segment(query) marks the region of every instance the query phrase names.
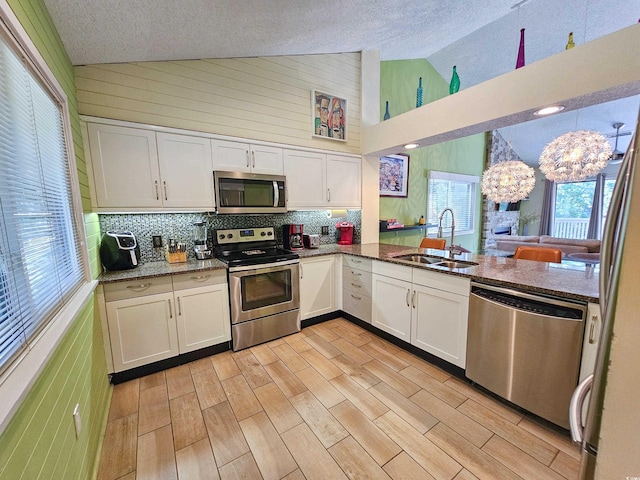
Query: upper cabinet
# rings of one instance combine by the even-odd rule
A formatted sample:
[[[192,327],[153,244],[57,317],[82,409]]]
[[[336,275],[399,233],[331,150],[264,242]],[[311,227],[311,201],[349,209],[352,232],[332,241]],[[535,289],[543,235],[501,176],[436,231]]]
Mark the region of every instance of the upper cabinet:
[[[129,209],[142,208],[173,208],[214,209],[211,149],[210,139],[156,132],[135,128],[89,123],[87,127],[95,192],[96,207]]]
[[[213,164],[214,170],[241,172],[249,172],[261,174],[266,174],[283,175],[283,154],[281,148],[237,142],[233,142],[220,140],[211,140],[211,144],[213,149]]]
[[[318,208],[327,209],[350,208],[361,208],[361,163],[360,158],[303,151],[284,150],[284,173],[287,178],[288,198],[288,209]]]

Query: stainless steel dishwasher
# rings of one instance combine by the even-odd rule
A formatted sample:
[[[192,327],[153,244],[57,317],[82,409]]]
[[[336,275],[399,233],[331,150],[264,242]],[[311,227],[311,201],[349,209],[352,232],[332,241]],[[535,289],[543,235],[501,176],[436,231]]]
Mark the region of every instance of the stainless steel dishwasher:
[[[539,416],[565,428],[569,427],[568,409],[572,393],[578,382],[586,308],[586,304],[539,296],[515,290],[472,282],[469,303],[469,319],[467,343],[466,376],[486,389]]]

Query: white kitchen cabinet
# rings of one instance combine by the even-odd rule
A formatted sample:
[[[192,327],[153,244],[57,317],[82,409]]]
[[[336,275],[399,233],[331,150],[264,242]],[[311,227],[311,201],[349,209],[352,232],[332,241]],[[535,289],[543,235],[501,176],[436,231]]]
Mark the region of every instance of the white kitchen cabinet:
[[[213,155],[213,164],[214,170],[241,172],[249,172],[263,174],[283,175],[283,153],[281,148],[239,142],[235,142],[220,140],[211,140]]]
[[[371,323],[372,296],[372,284],[371,261],[372,260],[348,255],[343,256],[342,280],[343,290],[342,294],[343,306],[343,310],[348,313],[367,323]]]
[[[328,155],[312,152],[284,150],[284,173],[287,178],[288,194],[288,209],[318,208],[331,209],[346,208],[361,208],[361,163],[359,158],[335,155]]]
[[[135,128],[89,123],[87,127],[97,208],[121,208],[125,209],[148,208],[186,208],[202,210],[210,210],[214,208],[211,144],[209,139],[193,136],[170,134]]]
[[[411,338],[411,295],[412,291],[411,276],[411,268],[398,265],[374,261],[372,265],[372,325],[396,337],[409,343]]]
[[[180,353],[184,353],[225,342],[231,340],[231,330],[229,310],[228,288],[225,270],[202,273],[188,273],[173,276],[173,285],[176,308],[176,319],[179,349]]]
[[[156,135],[161,182],[161,194],[163,206],[168,207],[203,209],[213,208],[214,204],[213,185],[213,171],[211,147],[210,139],[205,138],[171,134],[158,132]]]
[[[87,125],[91,157],[96,206],[101,208],[162,207],[160,176],[155,132],[147,130],[109,125],[88,123]]]
[[[179,354],[174,305],[173,293],[162,293],[151,295],[139,296],[115,301],[107,302],[106,307],[114,370],[119,372],[175,356]]]
[[[302,320],[324,314],[332,312],[336,310],[335,275],[335,260],[333,255],[300,259],[300,308]]]
[[[470,279],[430,271],[423,269],[413,268],[413,284],[412,305],[413,313],[412,317],[411,340],[412,344],[454,365],[465,368],[468,319],[468,306],[470,287]]]

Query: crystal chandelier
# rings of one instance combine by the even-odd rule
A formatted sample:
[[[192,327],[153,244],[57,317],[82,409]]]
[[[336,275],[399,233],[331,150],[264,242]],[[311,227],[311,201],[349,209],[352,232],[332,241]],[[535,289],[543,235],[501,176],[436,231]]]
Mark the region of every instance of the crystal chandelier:
[[[528,166],[523,162],[518,160],[508,160],[499,162],[493,165],[484,172],[482,177],[481,186],[482,193],[490,200],[498,203],[507,202],[514,203],[527,197],[531,192],[535,185],[535,172],[533,168]]]
[[[607,164],[612,154],[612,147],[604,135],[594,131],[581,130],[567,133],[556,138],[545,147],[539,159],[540,169],[547,179],[555,182],[576,181],[581,181],[598,174]]]

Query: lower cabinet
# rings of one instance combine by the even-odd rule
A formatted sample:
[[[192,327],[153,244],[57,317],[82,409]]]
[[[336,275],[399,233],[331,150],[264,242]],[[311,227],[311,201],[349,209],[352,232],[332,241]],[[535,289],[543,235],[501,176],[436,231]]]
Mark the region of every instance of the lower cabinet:
[[[373,262],[373,294],[372,325],[461,368],[465,368],[468,313],[469,279],[416,268]]]
[[[228,294],[225,270],[173,275],[149,279],[114,283],[104,285],[105,309],[113,371],[118,372],[148,364],[209,346],[231,340]]]
[[[371,318],[372,298],[371,300],[372,287],[371,260],[347,255],[343,255],[342,280],[342,309],[347,313],[356,317],[364,322],[371,323]]]
[[[300,259],[300,308],[302,320],[335,311],[336,307],[335,260],[334,255],[308,258]]]

